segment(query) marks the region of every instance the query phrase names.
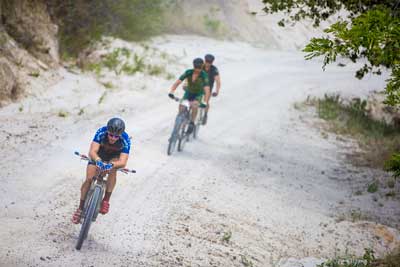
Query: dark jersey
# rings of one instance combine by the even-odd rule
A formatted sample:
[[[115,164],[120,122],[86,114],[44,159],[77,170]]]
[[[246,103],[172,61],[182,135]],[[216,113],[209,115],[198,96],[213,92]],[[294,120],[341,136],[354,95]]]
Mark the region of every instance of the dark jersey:
[[[211,65],[209,70],[207,71],[204,69],[205,72],[207,72],[209,80],[210,90],[212,90],[214,85],[215,77],[219,75],[219,71],[217,67],[213,65]]]
[[[206,72],[202,70],[199,75],[195,81],[192,81],[192,77],[194,70],[192,69],[187,69],[179,78],[179,80],[183,81],[187,78],[188,86],[187,91],[194,94],[203,94],[204,92],[204,87],[209,85],[209,82],[208,77]]]
[[[104,161],[108,161],[114,158],[119,157],[120,153],[124,153],[129,154],[131,145],[129,136],[125,131],[121,136],[114,144],[110,144],[108,140],[107,126],[98,129],[92,141],[100,144],[100,148],[98,154],[100,158]]]

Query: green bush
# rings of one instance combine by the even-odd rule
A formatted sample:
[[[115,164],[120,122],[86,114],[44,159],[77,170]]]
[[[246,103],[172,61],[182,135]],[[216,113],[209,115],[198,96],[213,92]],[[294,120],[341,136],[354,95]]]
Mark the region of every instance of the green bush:
[[[370,193],[374,193],[378,191],[378,184],[376,181],[368,185],[367,191]]]
[[[348,257],[331,259],[317,266],[320,267],[371,267],[376,266],[375,263],[375,258],[374,253],[373,251],[369,249],[365,249],[365,252],[362,258]]]
[[[164,26],[163,20],[166,7],[165,1],[159,0],[97,0],[85,1],[63,0],[48,0],[47,4],[54,20],[59,24],[59,32],[60,48],[64,57],[75,56],[84,48],[95,41],[99,41],[102,36],[107,35],[129,40],[139,41],[160,33]]]
[[[397,178],[400,177],[400,153],[396,153],[391,156],[391,158],[387,161],[386,161],[385,165],[385,169],[388,171],[393,173],[393,177]]]

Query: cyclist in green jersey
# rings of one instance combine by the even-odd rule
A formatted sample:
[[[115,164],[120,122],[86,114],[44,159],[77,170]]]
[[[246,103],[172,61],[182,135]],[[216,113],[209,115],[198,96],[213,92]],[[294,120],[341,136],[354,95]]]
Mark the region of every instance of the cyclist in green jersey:
[[[185,80],[187,81],[187,86],[182,100],[189,100],[192,108],[192,114],[191,121],[188,128],[187,134],[192,133],[194,128],[194,122],[196,118],[199,105],[202,101],[203,95],[207,105],[208,105],[210,96],[210,89],[208,77],[207,73],[203,70],[202,70],[204,62],[202,58],[197,58],[193,60],[193,69],[186,70],[172,86],[168,95],[168,96],[173,99],[175,98],[174,93],[178,86]],[[179,109],[180,113],[184,107],[180,104]]]

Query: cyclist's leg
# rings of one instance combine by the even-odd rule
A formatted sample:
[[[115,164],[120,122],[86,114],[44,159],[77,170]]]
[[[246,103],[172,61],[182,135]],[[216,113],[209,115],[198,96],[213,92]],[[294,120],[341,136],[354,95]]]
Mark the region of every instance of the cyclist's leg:
[[[101,214],[105,214],[108,213],[110,204],[109,203],[112,192],[115,187],[116,184],[117,170],[113,169],[108,175],[107,179],[106,190],[101,204],[100,211]]]
[[[86,175],[86,179],[83,183],[81,187],[81,201],[80,206],[81,210],[83,208],[84,200],[89,189],[92,181],[92,178],[96,175],[97,167],[93,163],[89,163],[87,166]]]
[[[191,121],[194,122],[197,116],[199,106],[202,101],[204,94],[200,93],[202,94],[198,94],[192,99],[191,103],[192,111],[192,116]]]
[[[188,100],[190,98],[190,94],[186,89],[185,92],[183,96],[180,101],[179,109],[179,113],[183,112],[185,110],[185,106],[184,106],[181,104],[184,100]]]
[[[117,170],[113,169],[109,174],[107,178],[107,182],[105,195],[104,200],[109,201],[110,197],[110,196],[112,192],[115,187],[116,184]]]
[[[197,116],[199,104],[199,101],[197,100],[193,100],[191,103],[192,112],[191,115],[191,122],[195,122]]]

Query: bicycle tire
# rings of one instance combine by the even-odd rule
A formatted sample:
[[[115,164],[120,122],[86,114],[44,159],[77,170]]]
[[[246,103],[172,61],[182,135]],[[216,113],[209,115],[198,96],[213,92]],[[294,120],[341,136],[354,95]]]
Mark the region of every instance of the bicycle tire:
[[[170,138],[169,141],[167,152],[167,155],[172,155],[173,151],[174,152],[176,145],[177,142],[179,138],[179,130],[181,127],[181,126],[185,119],[184,114],[180,113],[176,116],[174,127]]]
[[[197,125],[196,123],[193,133],[193,138],[196,139],[197,139],[197,138],[199,134],[200,126],[199,122]]]
[[[179,136],[178,143],[178,151],[181,152],[182,152],[187,141],[189,141],[188,137],[190,136],[185,133],[186,131],[185,126],[188,124],[182,124],[180,130],[181,132]]]
[[[172,137],[172,135],[169,141],[167,152],[167,155],[172,155],[175,150],[176,144],[177,142],[176,137]]]
[[[193,132],[193,138],[196,140],[199,135],[200,126],[202,125],[203,120],[204,116],[204,112],[202,108],[199,108],[199,114],[198,114],[196,122],[194,131]]]
[[[76,249],[79,250],[81,249],[83,242],[87,237],[94,214],[101,196],[101,189],[97,187],[95,187],[92,196],[91,194],[91,199],[88,206],[87,210],[85,213],[84,221],[83,222],[81,228],[76,246]]]

